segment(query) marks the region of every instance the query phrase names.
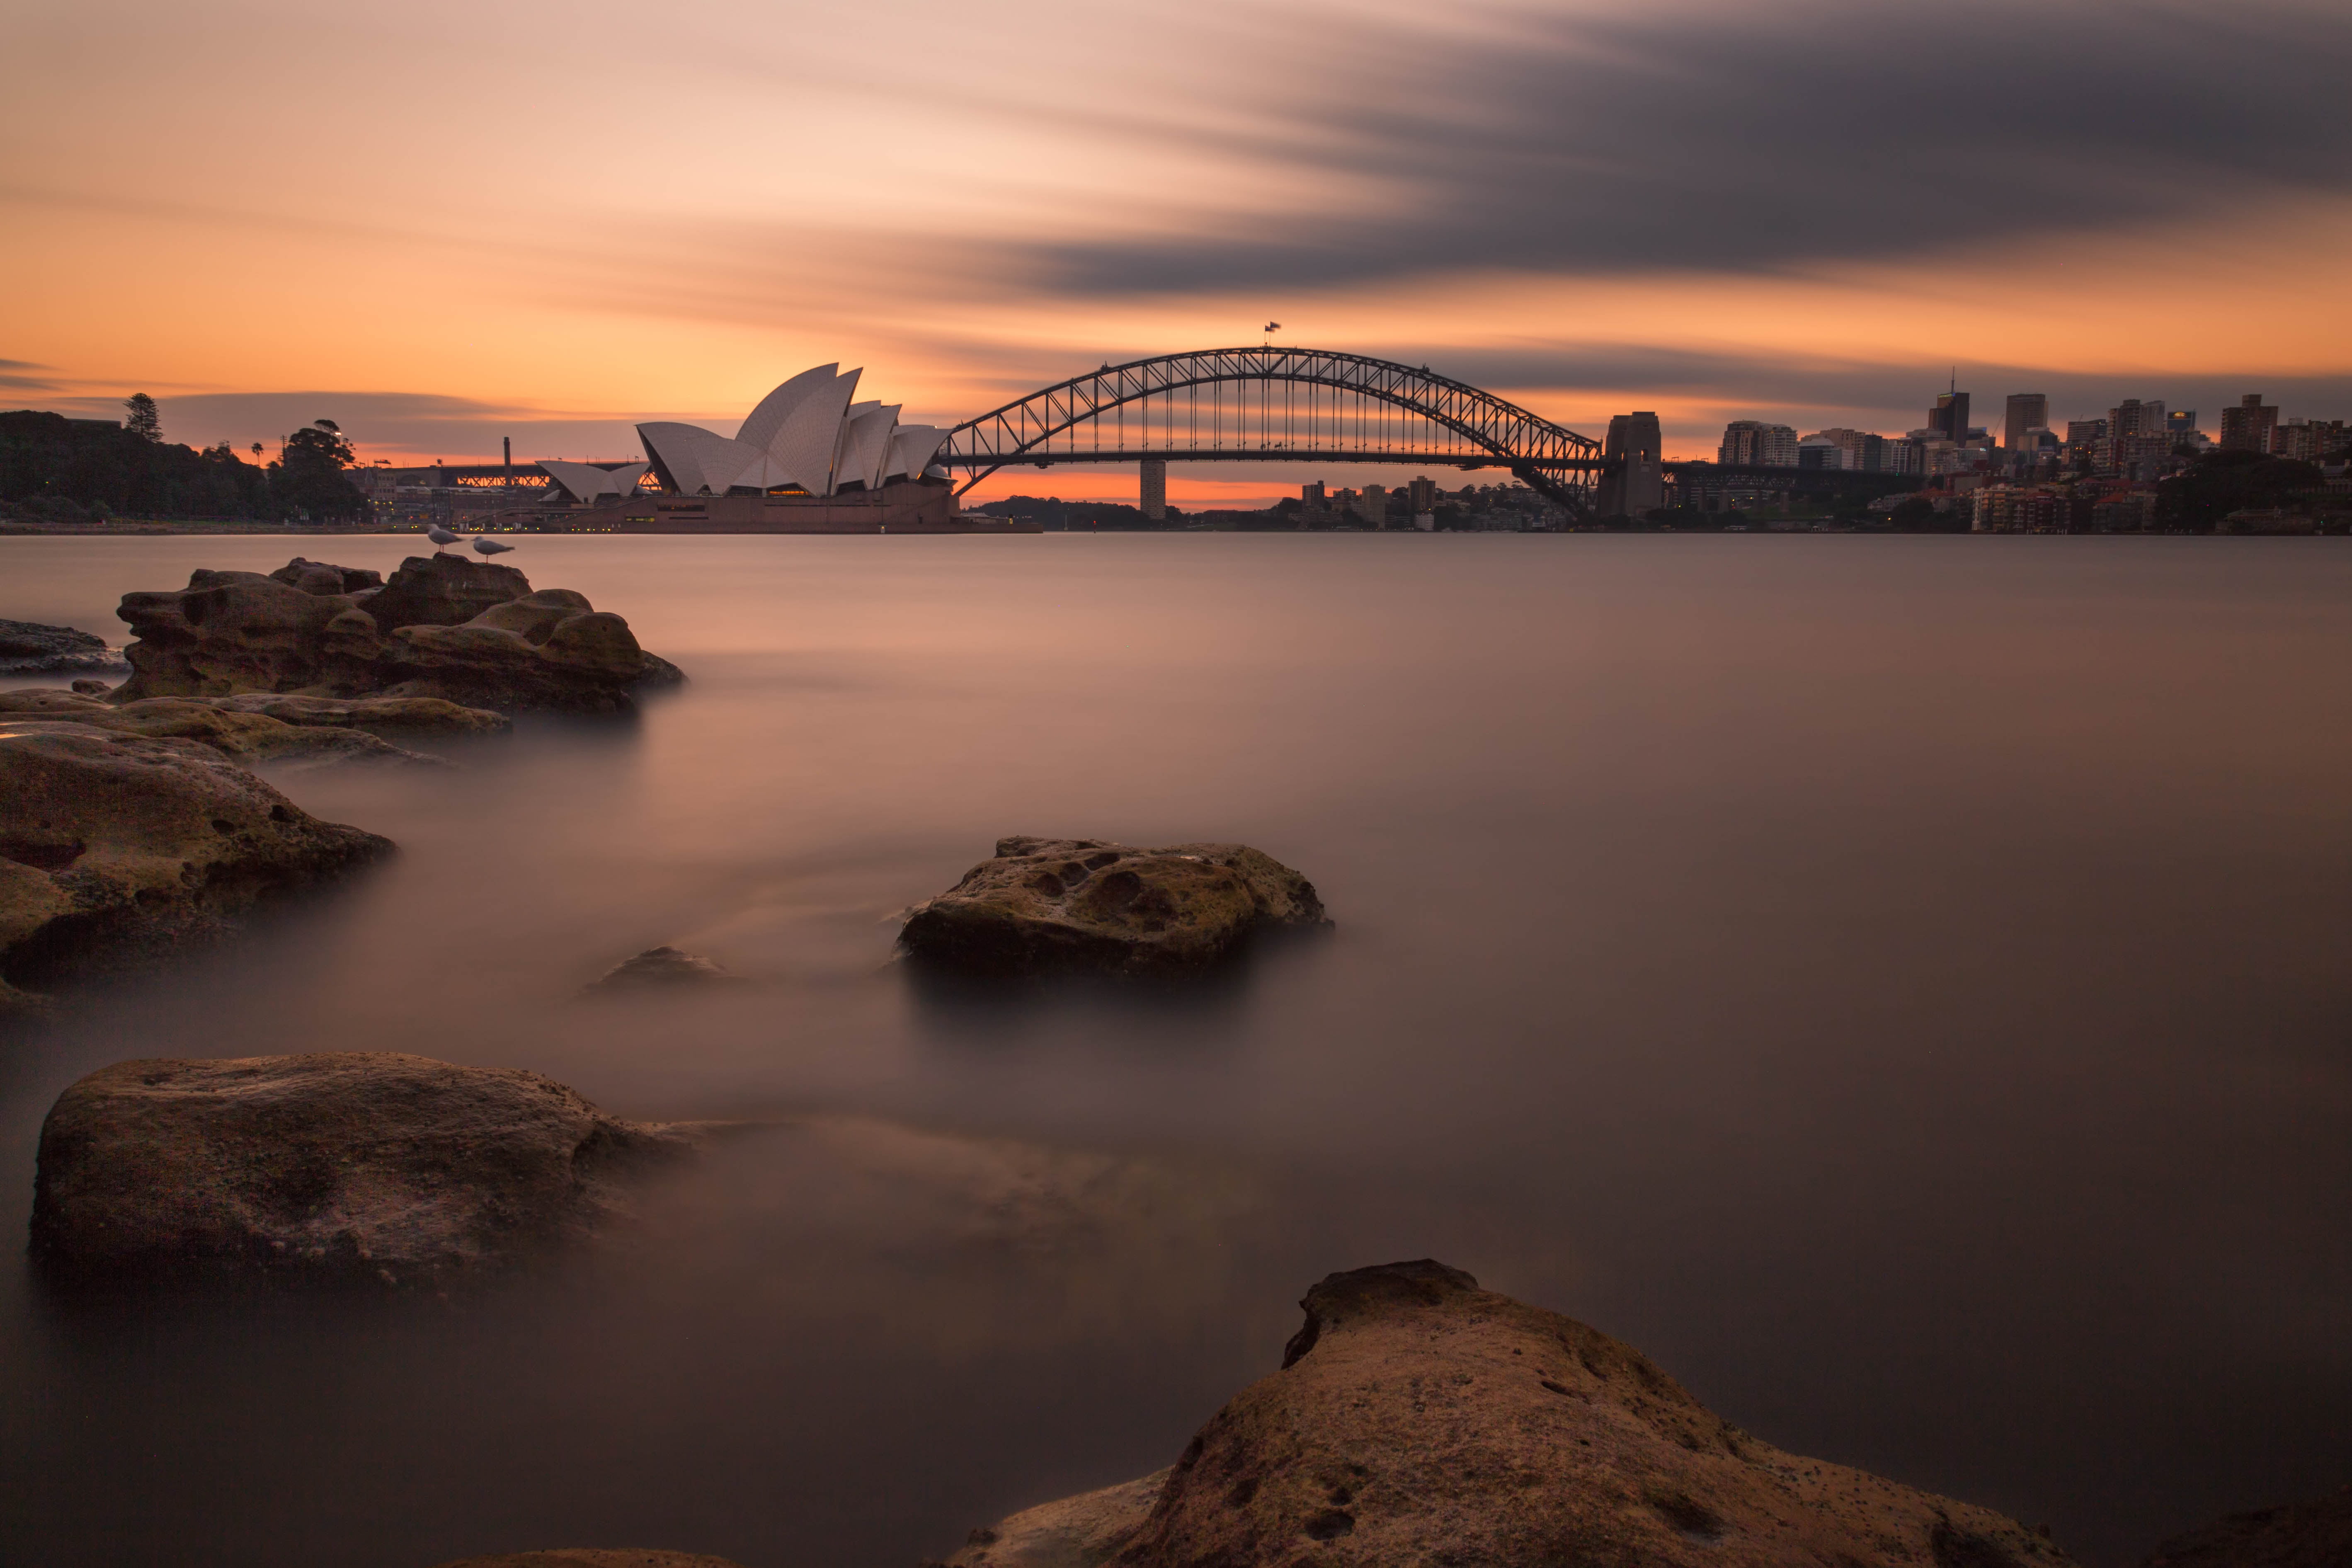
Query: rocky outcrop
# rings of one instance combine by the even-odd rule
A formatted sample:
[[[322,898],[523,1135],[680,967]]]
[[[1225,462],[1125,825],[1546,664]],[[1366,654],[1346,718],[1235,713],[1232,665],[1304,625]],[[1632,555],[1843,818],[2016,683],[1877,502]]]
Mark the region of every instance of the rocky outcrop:
[[[279,1057],[122,1062],[89,1075],[61,1094],[41,1129],[32,1229],[33,1254],[46,1266],[72,1275],[254,1278],[414,1286],[491,1268],[546,1247],[591,1236],[615,1206],[618,1181],[650,1159],[688,1147],[690,1129],[628,1122],[606,1115],[568,1088],[529,1071],[472,1068],[393,1053],[323,1053]]]
[[[252,694],[293,694],[306,697],[425,699],[503,711],[529,709],[594,713],[630,711],[637,691],[682,679],[676,667],[641,649],[622,616],[595,611],[583,596],[567,590],[533,590],[520,570],[446,554],[410,558],[380,587],[371,573],[298,559],[276,574],[197,571],[183,591],[127,594],[118,612],[137,637],[124,650],[134,673],[112,698],[126,702],[158,697],[216,699]]]
[[[72,628],[0,619],[0,675],[118,669],[125,664],[121,655],[109,648],[101,637]]]
[[[289,722],[266,714],[235,709],[228,702],[172,698],[147,699],[119,705],[93,696],[50,689],[0,693],[0,714],[18,719],[17,730],[27,731],[26,720],[47,725],[73,724],[128,734],[195,741],[247,764],[278,763],[305,767],[356,763],[441,768],[452,766],[448,760],[407,750],[358,729]]]
[[[740,1568],[730,1560],[703,1554],[646,1549],[591,1549],[569,1548],[474,1557],[441,1564],[438,1568]]]
[[[1431,1563],[1528,1568],[1588,1563],[1665,1568],[1783,1568],[1789,1564],[1916,1564],[1922,1568],[2055,1568],[2070,1560],[2044,1537],[1998,1513],[1779,1449],[1723,1422],[1635,1350],[1575,1321],[1482,1289],[1463,1271],[1425,1260],[1331,1275],[1307,1293],[1305,1323],[1286,1350],[1283,1369],[1242,1392],[1203,1426],[1158,1488],[1140,1483],[1022,1514],[979,1532],[950,1562],[969,1568],[1064,1568],[1110,1563],[1121,1568],[1269,1568],[1310,1561],[1322,1568]]]
[[[589,989],[602,991],[630,991],[719,984],[740,984],[742,979],[709,959],[667,945],[646,950],[607,971]]]
[[[217,932],[268,895],[320,882],[390,853],[391,842],[362,830],[313,819],[265,782],[204,743],[184,739],[159,739],[83,724],[16,721],[0,730],[0,978],[25,988]]]
[[[955,888],[911,911],[900,937],[911,957],[948,968],[996,976],[1084,971],[1133,977],[1179,976],[1209,968],[1262,929],[1328,926],[1322,904],[1307,879],[1254,848],[1234,844],[1193,844],[1139,849],[1104,841],[1016,837],[999,840],[995,858],[971,869]]]
[[[2231,1515],[2221,1521],[2168,1540],[2146,1560],[2145,1568],[2340,1568],[2352,1563],[2352,1487],[2323,1499]]]

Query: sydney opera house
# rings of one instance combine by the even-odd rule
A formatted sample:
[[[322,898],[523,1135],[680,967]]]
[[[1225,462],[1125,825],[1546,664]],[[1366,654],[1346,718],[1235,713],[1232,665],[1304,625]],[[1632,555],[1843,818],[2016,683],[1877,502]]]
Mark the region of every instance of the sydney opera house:
[[[760,400],[732,438],[682,422],[654,422],[636,426],[647,463],[614,466],[543,460],[538,465],[576,506],[622,505],[619,526],[635,531],[848,531],[960,530],[946,469],[932,466],[948,433],[937,426],[899,424],[900,405],[854,400],[861,372],[825,363],[792,377]],[[660,489],[650,492],[641,482],[648,468]]]

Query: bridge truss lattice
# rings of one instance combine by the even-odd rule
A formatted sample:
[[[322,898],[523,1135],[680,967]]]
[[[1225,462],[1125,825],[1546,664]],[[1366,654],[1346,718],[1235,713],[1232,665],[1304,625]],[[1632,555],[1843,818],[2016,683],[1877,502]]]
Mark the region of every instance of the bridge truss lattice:
[[[966,474],[960,494],[1007,465],[1224,460],[1349,463],[1386,462],[1508,469],[1531,487],[1572,507],[1589,508],[1592,480],[1602,466],[1601,445],[1482,390],[1420,368],[1346,353],[1265,345],[1198,351],[1103,366],[982,415],[951,429],[939,461]]]

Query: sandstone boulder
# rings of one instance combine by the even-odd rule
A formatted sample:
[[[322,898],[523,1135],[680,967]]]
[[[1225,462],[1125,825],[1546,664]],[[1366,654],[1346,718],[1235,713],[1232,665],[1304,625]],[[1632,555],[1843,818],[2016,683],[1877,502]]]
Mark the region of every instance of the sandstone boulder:
[[[335,595],[356,593],[384,585],[381,574],[372,570],[349,568],[296,557],[284,567],[267,574],[268,578],[316,595]]]
[[[72,628],[0,619],[0,675],[121,668],[125,660],[96,636]]]
[[[563,1086],[530,1071],[471,1068],[394,1053],[321,1053],[281,1057],[122,1062],[87,1076],[60,1095],[41,1129],[32,1228],[33,1253],[46,1265],[71,1274],[180,1277],[238,1276],[408,1286],[482,1271],[548,1246],[591,1236],[616,1206],[619,1181],[651,1159],[688,1147],[692,1130],[613,1119]]]
[[[252,694],[340,699],[375,697],[434,700],[473,708],[614,713],[633,710],[635,692],[683,679],[676,667],[641,649],[622,616],[595,611],[584,596],[566,590],[535,590],[514,567],[439,554],[410,558],[381,586],[366,585],[374,574],[298,559],[276,574],[197,571],[184,591],[127,595],[118,612],[137,636],[125,650],[134,673],[112,699],[123,702],[163,697],[223,699]]]
[[[2230,1515],[2217,1522],[2167,1540],[2147,1559],[2145,1568],[2342,1568],[2352,1563],[2352,1487],[2323,1499]]]
[[[1483,1289],[1463,1271],[1425,1260],[1330,1275],[1305,1297],[1306,1320],[1276,1373],[1243,1391],[1202,1428],[1160,1487],[1140,1483],[1022,1514],[980,1532],[950,1561],[965,1568],[1044,1568],[1113,1563],[1120,1568],[1268,1568],[1308,1562],[1324,1568],[1457,1563],[1507,1568],[1595,1563],[1648,1568],[1774,1568],[1915,1563],[1919,1568],[2055,1568],[2071,1561],[2044,1537],[1995,1512],[1779,1449],[1721,1421],[1638,1352],[1580,1323]]]
[[[954,889],[911,911],[900,937],[910,955],[927,963],[976,973],[1012,975],[1084,971],[1136,977],[1181,975],[1208,968],[1260,930],[1328,925],[1316,889],[1302,876],[1254,848],[1234,844],[1192,844],[1145,850],[1103,841],[1014,837],[999,840],[995,858],[972,868]]]
[[[439,552],[405,559],[383,588],[366,601],[366,611],[381,632],[388,635],[404,626],[420,625],[449,626],[464,624],[485,611],[528,595],[532,588],[522,572],[516,568]]]
[[[614,967],[593,983],[590,989],[611,991],[656,989],[716,983],[739,984],[742,979],[709,959],[667,945],[647,950]]]
[[[361,830],[312,818],[266,783],[206,744],[184,739],[157,739],[84,724],[20,721],[0,725],[0,979],[26,987],[222,931],[239,914],[268,895],[320,882],[392,852],[391,842]]]

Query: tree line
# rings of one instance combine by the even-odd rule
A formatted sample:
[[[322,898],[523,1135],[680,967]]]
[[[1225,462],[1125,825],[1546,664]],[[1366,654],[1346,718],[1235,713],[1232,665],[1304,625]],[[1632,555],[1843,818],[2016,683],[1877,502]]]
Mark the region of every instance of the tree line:
[[[142,392],[126,399],[122,423],[69,419],[53,413],[26,410],[0,413],[0,507],[16,515],[59,522],[99,521],[110,517],[341,522],[365,517],[368,500],[347,476],[355,460],[352,447],[332,419],[322,419],[286,436],[276,458],[265,462],[260,444],[250,448],[251,461],[225,442],[201,449],[165,441],[155,400]]]

